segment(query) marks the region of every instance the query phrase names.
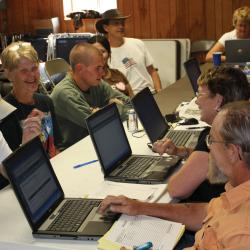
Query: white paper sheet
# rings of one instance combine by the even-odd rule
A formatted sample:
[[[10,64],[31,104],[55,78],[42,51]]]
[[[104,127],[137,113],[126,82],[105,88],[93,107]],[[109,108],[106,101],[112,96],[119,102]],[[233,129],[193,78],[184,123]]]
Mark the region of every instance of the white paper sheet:
[[[146,201],[150,201],[152,202],[157,200],[166,190],[167,184],[146,185],[142,184],[120,183],[118,182],[104,181],[101,185],[100,184],[95,192],[89,194],[90,199],[91,198],[97,198],[102,199],[106,197],[108,195],[122,195],[126,196],[130,198],[143,200]]]

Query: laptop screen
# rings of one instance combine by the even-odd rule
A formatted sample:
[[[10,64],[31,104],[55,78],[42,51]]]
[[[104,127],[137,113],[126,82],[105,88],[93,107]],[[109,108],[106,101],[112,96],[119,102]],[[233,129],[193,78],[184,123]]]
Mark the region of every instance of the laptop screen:
[[[201,73],[200,66],[199,67],[199,63],[196,58],[192,58],[185,62],[184,63],[184,67],[187,75],[192,87],[195,94],[198,92],[198,85],[197,81]]]
[[[90,135],[98,157],[102,167],[105,175],[109,174],[114,168],[130,156],[132,152],[126,135],[120,117],[116,104],[112,104],[105,107],[87,118],[86,121]]]
[[[152,143],[159,139],[161,139],[167,132],[169,128],[153,96],[148,87],[146,88],[145,88],[134,96],[131,101],[144,129]]]
[[[62,58],[66,60],[69,64],[69,55],[72,48],[78,43],[83,42],[87,42],[87,41],[91,36],[87,34],[83,35],[80,35],[76,37],[68,37],[60,38],[56,39],[56,57],[58,58]]]
[[[250,39],[236,39],[234,40],[229,40],[225,41],[225,49],[226,61],[227,63],[240,64],[240,63],[243,64],[250,61]]]
[[[57,202],[61,198],[63,198],[63,192],[56,178],[42,145],[39,138],[36,138],[31,141],[20,148],[3,162],[17,197],[23,210],[33,229],[38,222],[42,219]]]

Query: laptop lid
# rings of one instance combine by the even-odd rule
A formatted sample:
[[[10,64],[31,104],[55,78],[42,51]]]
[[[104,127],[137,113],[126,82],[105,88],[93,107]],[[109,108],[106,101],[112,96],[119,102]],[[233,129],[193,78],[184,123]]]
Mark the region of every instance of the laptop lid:
[[[5,168],[18,200],[31,227],[33,231],[36,231],[49,215],[58,205],[64,198],[64,194],[47,156],[40,141],[39,137],[37,137],[23,145],[2,162]]]
[[[101,200],[97,199],[69,198],[65,199],[63,191],[57,178],[54,172],[51,164],[44,150],[39,137],[37,137],[25,144],[5,160],[2,162],[5,168],[18,200],[31,227],[33,235],[37,237],[50,238],[78,239],[83,240],[97,240],[109,230],[116,218],[107,219],[98,214],[97,210]],[[66,229],[62,227],[58,230],[50,227],[57,219],[61,220],[61,225],[66,223],[63,217],[60,217],[60,212],[64,204],[68,201],[77,201],[75,200],[81,201],[81,204],[86,203],[85,207],[81,207],[81,209],[86,209],[86,214],[84,214],[84,210],[80,210],[84,215],[83,221],[80,217],[75,218],[80,222],[79,227],[75,224],[71,224],[71,220],[66,219],[70,227],[77,226],[76,230]],[[74,209],[79,209],[79,207],[72,207],[68,206],[68,209],[71,214],[74,214]]]
[[[169,127],[166,122],[164,117],[163,117],[159,108],[151,92],[148,87],[146,87],[134,96],[131,101],[141,123],[151,142],[153,143],[157,140],[163,138],[166,133],[168,132],[169,128]]]
[[[127,138],[116,104],[113,104],[106,106],[97,112],[88,117],[86,120],[87,127],[100,163],[105,177],[109,175],[114,169],[131,156],[132,151]]]
[[[201,73],[201,72],[200,68],[199,63],[196,58],[191,58],[185,62],[184,63],[184,67],[189,80],[191,84],[193,90],[195,94],[198,92],[198,85],[197,81]]]
[[[227,63],[238,64],[243,63],[250,62],[250,39],[237,39],[233,40],[226,40],[225,43],[225,49],[226,61]]]

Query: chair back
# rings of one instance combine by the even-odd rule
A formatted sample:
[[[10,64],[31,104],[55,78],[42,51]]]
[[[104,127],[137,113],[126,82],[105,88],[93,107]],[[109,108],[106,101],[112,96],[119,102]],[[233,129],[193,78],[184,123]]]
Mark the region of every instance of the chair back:
[[[191,43],[190,56],[191,57],[195,57],[198,61],[199,63],[203,63],[205,62],[205,58],[207,53],[212,47],[215,43],[215,41],[213,40],[198,40]]]
[[[70,66],[67,62],[67,61],[61,58],[55,58],[57,59],[50,60],[45,62],[45,70],[51,82],[55,85],[62,80],[70,68]]]

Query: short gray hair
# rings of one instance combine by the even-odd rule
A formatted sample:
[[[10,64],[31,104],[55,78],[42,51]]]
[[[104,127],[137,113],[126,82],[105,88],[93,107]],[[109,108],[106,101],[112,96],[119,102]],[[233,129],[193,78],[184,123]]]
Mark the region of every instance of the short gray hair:
[[[14,42],[12,43],[4,49],[1,55],[1,59],[3,68],[11,71],[19,66],[20,61],[22,58],[26,58],[30,60],[38,65],[39,64],[39,60],[38,55],[36,51],[32,45],[29,43],[20,41],[18,42]]]
[[[241,148],[242,152],[242,160],[248,165],[249,170],[250,168],[250,101],[236,101],[238,102],[233,102],[225,105],[221,111],[223,115],[223,121],[220,129],[220,133],[224,141],[237,145]]]

